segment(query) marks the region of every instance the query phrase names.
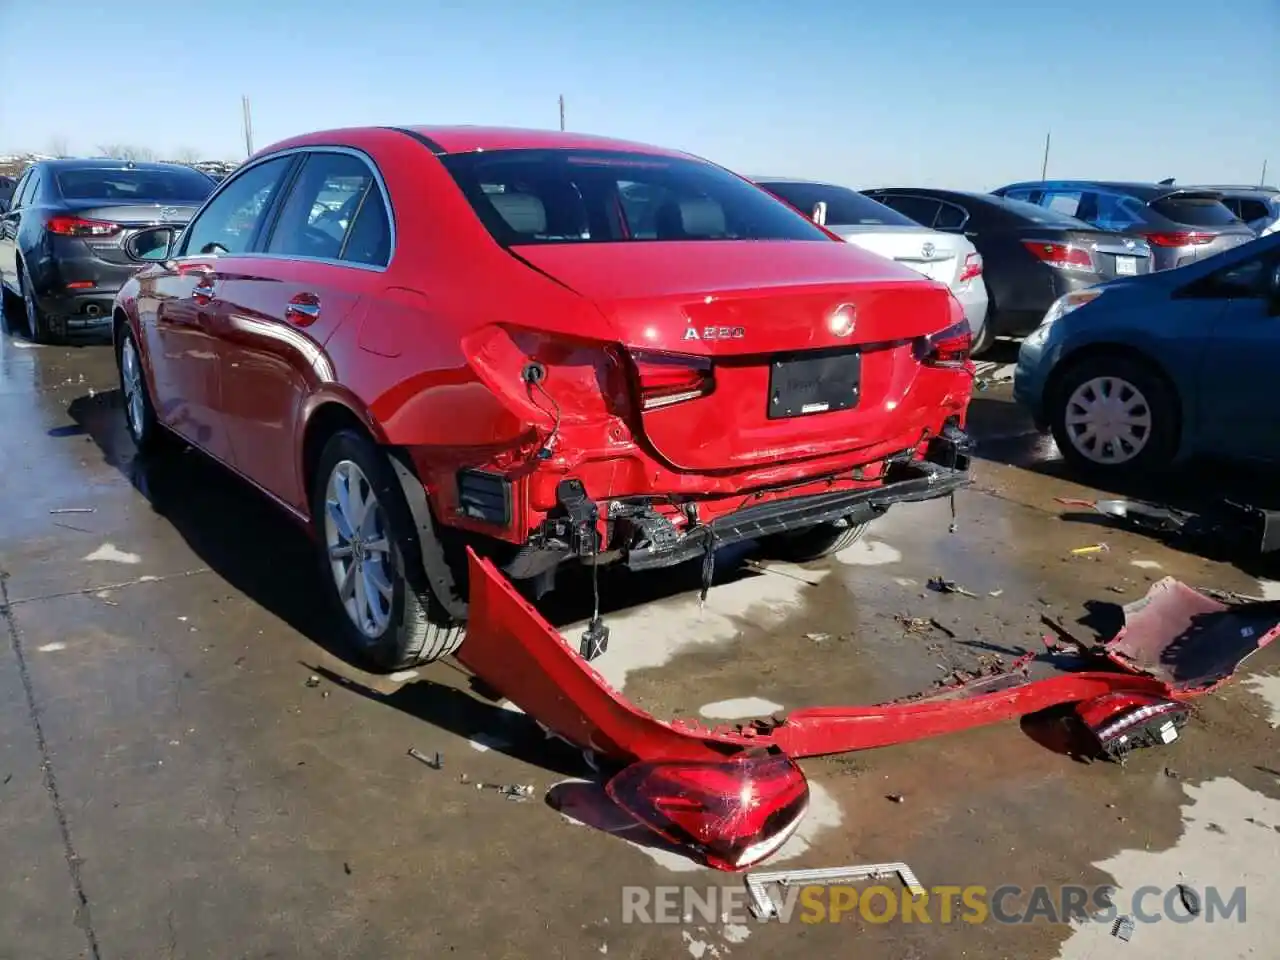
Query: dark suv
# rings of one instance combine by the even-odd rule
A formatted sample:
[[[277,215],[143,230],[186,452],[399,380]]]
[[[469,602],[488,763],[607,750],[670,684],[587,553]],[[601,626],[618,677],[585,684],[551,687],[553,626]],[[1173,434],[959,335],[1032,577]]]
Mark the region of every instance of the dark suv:
[[[116,292],[143,265],[126,254],[125,240],[140,229],[161,225],[182,226],[214,189],[215,182],[204,174],[179,164],[136,163],[113,160],[54,160],[35,163],[24,172],[0,221],[0,288],[22,299],[29,335],[38,342],[52,342],[78,330],[110,327],[111,306]]]
[[[1241,220],[1260,234],[1264,230],[1280,220],[1280,188],[1265,186],[1227,186],[1215,185],[1202,188],[1219,191],[1223,196],[1223,203]]]
[[[1143,235],[1152,248],[1153,268],[1157,270],[1185,265],[1249,241],[1257,235],[1224,204],[1221,192],[1211,189],[1179,187],[1169,184],[1067,180],[1027,182],[1008,185],[992,191],[995,195],[1033,203],[1082,220],[1104,230]]]

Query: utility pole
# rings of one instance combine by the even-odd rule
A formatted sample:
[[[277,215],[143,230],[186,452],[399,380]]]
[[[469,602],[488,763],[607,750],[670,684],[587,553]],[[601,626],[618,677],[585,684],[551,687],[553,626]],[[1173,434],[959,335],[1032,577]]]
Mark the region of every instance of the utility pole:
[[[1051,132],[1047,132],[1046,135],[1044,151],[1042,164],[1041,181],[1045,181],[1047,174],[1047,167],[1050,149],[1050,144]]]
[[[1266,186],[1266,178],[1268,162],[1265,158],[1262,168],[1262,171],[1259,183],[1260,186]]]
[[[559,128],[562,133],[565,129],[565,101],[564,96],[562,93],[559,97]]]
[[[242,96],[243,119],[243,123],[246,151],[246,156],[252,156],[254,152],[250,101],[247,95]]]

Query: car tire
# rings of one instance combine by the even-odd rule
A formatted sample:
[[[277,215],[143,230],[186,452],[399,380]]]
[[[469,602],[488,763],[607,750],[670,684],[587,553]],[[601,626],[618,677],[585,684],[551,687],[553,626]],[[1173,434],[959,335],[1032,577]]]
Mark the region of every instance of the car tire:
[[[764,552],[775,559],[798,563],[810,562],[835,554],[853,544],[861,538],[869,525],[868,521],[843,525],[837,520],[778,534],[769,535],[761,539],[760,544]]]
[[[40,308],[30,276],[24,264],[20,264],[21,278],[21,293],[28,336],[33,342],[41,344],[55,344],[59,339],[54,335],[48,318]]]
[[[311,511],[322,581],[346,645],[363,664],[378,672],[389,672],[433,661],[454,652],[465,638],[465,625],[450,617],[432,591],[424,570],[416,525],[389,458],[368,437],[353,429],[342,429],[329,438],[320,455],[311,483]]]
[[[978,335],[972,342],[970,350],[970,356],[976,358],[987,352],[995,339],[992,333],[991,314],[989,310]]]
[[[125,324],[117,338],[116,353],[117,366],[127,432],[139,453],[147,455],[158,450],[167,438],[164,429],[159,422],[148,387],[140,351],[131,329]]]
[[[1106,354],[1083,358],[1066,369],[1050,390],[1049,424],[1062,458],[1077,472],[1101,480],[1128,480],[1147,476],[1169,465],[1177,453],[1180,438],[1179,403],[1176,394],[1162,375],[1146,362],[1122,355]]]

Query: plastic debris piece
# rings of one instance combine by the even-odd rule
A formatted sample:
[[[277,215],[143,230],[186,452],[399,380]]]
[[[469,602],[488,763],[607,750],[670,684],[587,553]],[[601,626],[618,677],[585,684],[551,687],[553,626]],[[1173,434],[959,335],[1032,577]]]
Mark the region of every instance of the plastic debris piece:
[[[434,756],[434,760],[413,747],[410,747],[407,752],[409,756],[434,769],[439,770],[443,768],[443,758],[441,753],[437,751]]]
[[[49,510],[49,514],[54,515],[77,514],[86,514],[95,512],[97,508],[89,507],[70,507],[66,508],[58,508]]]
[[[318,676],[313,674],[308,677],[305,682],[305,686],[309,688],[315,688],[319,686],[321,682],[321,678]]]
[[[1109,551],[1109,546],[1104,542],[1074,548],[1069,552],[1073,555],[1086,555]]]
[[[928,582],[928,587],[937,592],[948,594],[957,594],[969,597],[975,597],[978,596],[952,580],[946,579],[940,576],[934,576]]]
[[[1123,941],[1128,942],[1135,930],[1135,925],[1133,919],[1128,916],[1122,916],[1117,918],[1113,926],[1112,935],[1119,938]]]
[[[1188,911],[1193,916],[1198,916],[1201,912],[1201,902],[1199,894],[1194,889],[1187,885],[1179,883],[1177,887],[1179,891],[1181,901]]]

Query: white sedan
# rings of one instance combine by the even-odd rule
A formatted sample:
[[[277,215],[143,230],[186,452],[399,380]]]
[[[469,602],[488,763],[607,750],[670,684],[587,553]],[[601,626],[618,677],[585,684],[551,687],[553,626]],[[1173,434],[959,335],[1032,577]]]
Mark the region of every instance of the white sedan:
[[[871,252],[896,261],[948,286],[963,307],[975,344],[979,343],[987,312],[988,294],[982,275],[982,258],[972,243],[962,235],[923,227],[892,209],[847,187],[820,182],[783,178],[752,178],[761,187],[845,239]]]

